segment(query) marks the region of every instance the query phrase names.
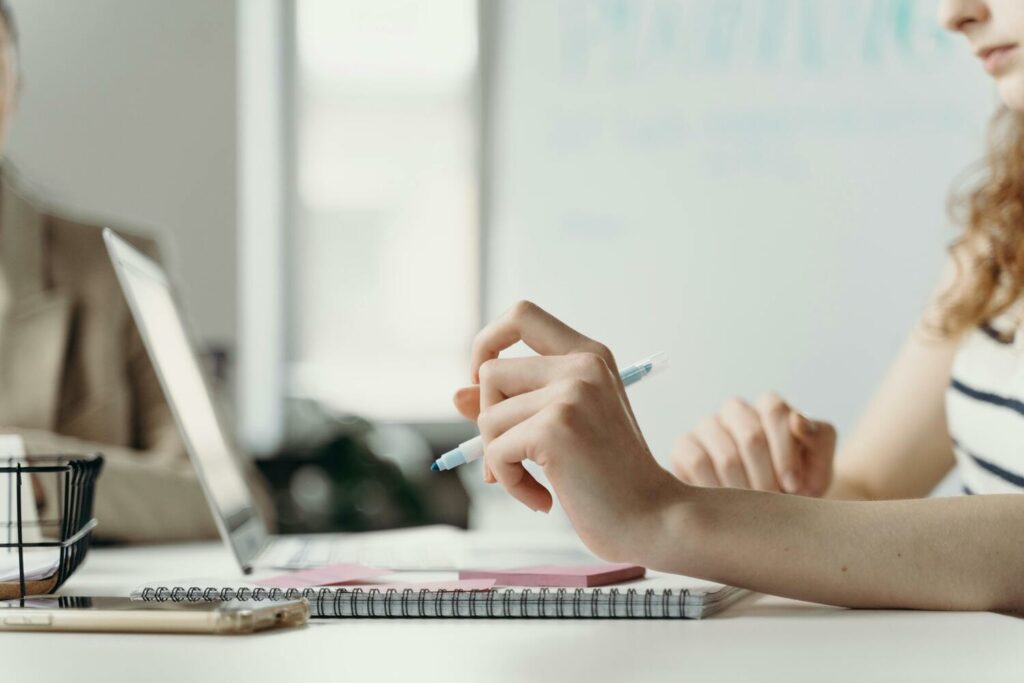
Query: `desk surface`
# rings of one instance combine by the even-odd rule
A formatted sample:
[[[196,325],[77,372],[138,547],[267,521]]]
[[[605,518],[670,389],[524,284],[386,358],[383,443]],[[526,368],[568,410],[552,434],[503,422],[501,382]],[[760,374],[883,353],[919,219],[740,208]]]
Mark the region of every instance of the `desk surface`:
[[[1024,619],[992,614],[846,610],[764,596],[748,599],[719,615],[705,621],[319,620],[302,629],[233,637],[202,636],[8,633],[0,635],[5,680],[44,682],[226,681],[401,680],[411,683],[422,681],[700,681],[782,680],[791,681],[1020,681],[1024,675]],[[226,550],[218,544],[96,549],[62,592],[81,595],[118,595],[142,583],[189,577],[231,577],[239,574]],[[440,652],[434,646],[438,641],[462,643],[459,651]]]

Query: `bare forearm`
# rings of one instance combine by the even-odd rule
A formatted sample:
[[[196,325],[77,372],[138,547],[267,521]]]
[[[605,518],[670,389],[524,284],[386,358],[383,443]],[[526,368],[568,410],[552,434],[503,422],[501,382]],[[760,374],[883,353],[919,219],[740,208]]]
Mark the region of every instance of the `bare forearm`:
[[[730,489],[692,489],[667,513],[665,543],[653,549],[649,563],[653,568],[682,573],[783,596],[845,606],[965,610],[1022,610],[1024,591],[1020,578],[1024,570],[1024,497],[1014,495],[875,502],[845,502]]]

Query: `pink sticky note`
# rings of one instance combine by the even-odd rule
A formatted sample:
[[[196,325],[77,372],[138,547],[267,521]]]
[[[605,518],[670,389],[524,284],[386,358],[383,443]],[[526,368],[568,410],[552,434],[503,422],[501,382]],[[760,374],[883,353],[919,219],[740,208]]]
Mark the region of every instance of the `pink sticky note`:
[[[358,564],[334,564],[287,573],[267,578],[254,582],[258,585],[273,588],[302,588],[316,586],[325,586],[364,580],[388,573],[388,570],[371,568]]]
[[[485,579],[475,579],[438,582],[367,584],[356,584],[343,587],[350,589],[356,588],[366,591],[375,589],[381,591],[392,590],[401,591],[409,589],[416,591],[422,590],[441,591],[439,590],[452,591],[457,590],[474,591],[487,590],[494,587],[496,581],[492,578]]]
[[[537,587],[557,587],[582,588],[608,585],[641,578],[645,575],[645,567],[627,564],[600,564],[596,565],[572,566],[543,565],[506,570],[467,570],[458,572],[461,580],[493,578],[497,585]]]

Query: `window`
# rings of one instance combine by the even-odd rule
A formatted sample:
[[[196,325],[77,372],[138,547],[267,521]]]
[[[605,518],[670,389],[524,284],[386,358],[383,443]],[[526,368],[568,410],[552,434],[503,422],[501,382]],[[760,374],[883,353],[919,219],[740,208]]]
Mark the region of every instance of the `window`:
[[[447,397],[468,379],[468,346],[479,320],[478,38],[476,0],[302,0],[296,3],[295,90],[296,94],[295,193],[296,233],[291,240],[289,374],[290,392],[374,418],[419,421],[455,416]]]

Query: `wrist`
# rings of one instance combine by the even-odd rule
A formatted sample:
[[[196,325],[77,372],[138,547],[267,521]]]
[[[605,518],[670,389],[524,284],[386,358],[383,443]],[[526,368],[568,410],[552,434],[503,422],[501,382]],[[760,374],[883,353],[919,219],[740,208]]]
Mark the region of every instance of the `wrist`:
[[[700,498],[700,489],[682,482],[665,471],[665,476],[652,491],[646,509],[632,535],[634,541],[630,561],[655,570],[682,572],[674,568],[678,563],[679,555],[689,553],[690,543],[685,540],[694,515],[695,501]]]

